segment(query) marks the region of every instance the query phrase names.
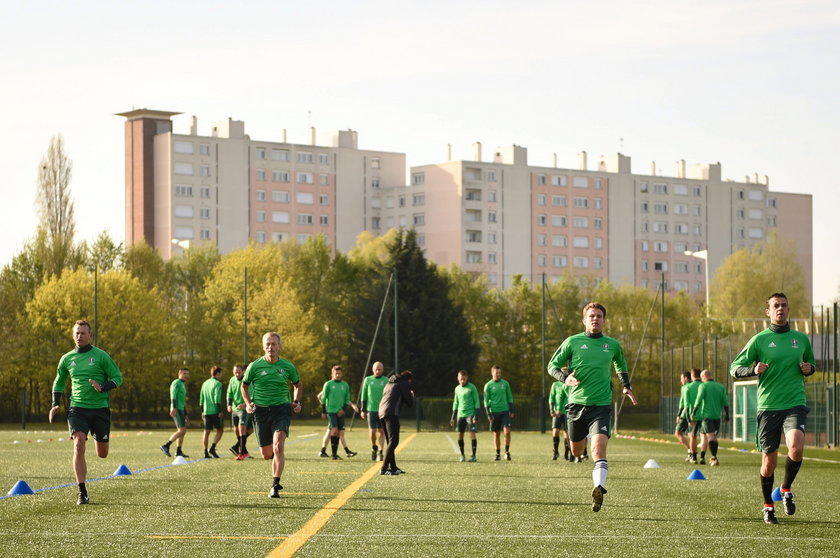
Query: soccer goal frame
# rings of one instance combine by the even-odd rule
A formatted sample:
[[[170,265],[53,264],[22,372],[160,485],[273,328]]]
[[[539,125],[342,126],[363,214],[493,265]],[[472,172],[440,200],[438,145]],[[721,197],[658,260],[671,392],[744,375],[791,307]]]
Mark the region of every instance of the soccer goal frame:
[[[757,427],[755,420],[757,409],[757,390],[758,380],[736,382],[733,384],[732,401],[732,426],[733,430],[732,437],[733,441],[743,442],[754,441]]]

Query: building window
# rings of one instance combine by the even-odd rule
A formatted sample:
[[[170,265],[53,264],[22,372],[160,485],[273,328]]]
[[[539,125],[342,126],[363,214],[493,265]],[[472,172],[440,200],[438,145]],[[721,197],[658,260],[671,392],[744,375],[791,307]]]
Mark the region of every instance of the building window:
[[[265,181],[266,179],[266,171],[263,169],[257,169],[255,172],[255,179],[258,181]]]
[[[201,207],[200,210],[200,219],[204,219],[205,220],[210,218],[210,208],[205,207]]]
[[[276,170],[272,172],[272,182],[279,182],[288,183],[290,177],[288,171],[280,171]]]
[[[649,269],[649,265],[648,260],[644,259],[642,260],[641,261],[641,269],[643,272],[647,272]]]
[[[648,183],[646,182],[642,182],[640,183],[639,184],[639,191],[642,193],[648,193]]]
[[[329,216],[327,215],[320,215],[320,225],[324,226],[328,226],[329,224]]]
[[[299,233],[295,236],[296,239],[296,243],[301,244],[305,244],[310,235],[305,233]]]
[[[775,227],[777,222],[776,221],[776,216],[768,216],[767,221],[767,225],[771,227]]]
[[[255,151],[256,159],[259,160],[265,160],[266,158],[266,151],[264,147],[257,147]]]
[[[749,237],[755,239],[763,238],[764,234],[763,235],[763,230],[760,228],[750,228],[749,231]]]
[[[296,220],[297,224],[302,225],[312,225],[314,221],[312,214],[298,213],[296,216]]]
[[[288,203],[290,199],[289,192],[285,191],[281,191],[274,190],[272,193],[272,201],[278,203]]]
[[[573,247],[580,248],[589,248],[589,238],[585,236],[575,236],[573,239]]]
[[[646,221],[645,221],[641,223],[640,228],[640,232],[645,233],[649,232],[649,223]]]
[[[694,227],[694,235],[698,236],[702,235],[702,225],[700,224],[695,224]]]
[[[412,184],[415,185],[423,185],[425,182],[425,174],[423,173],[413,173],[412,176]]]
[[[683,262],[679,261],[675,263],[675,271],[678,273],[687,273],[689,269],[689,266],[687,262]]]
[[[674,253],[681,254],[688,250],[688,244],[685,242],[673,242],[673,249]]]
[[[762,191],[760,190],[750,190],[748,194],[749,201],[750,200],[757,201],[761,201],[764,199],[764,195]]]
[[[552,185],[555,186],[566,186],[567,184],[567,177],[564,175],[552,175]]]
[[[640,212],[643,213],[648,213],[649,211],[649,206],[648,202],[641,202],[640,205]]]
[[[601,198],[595,198],[594,201],[594,207],[597,209],[602,209],[603,207]]]
[[[603,224],[603,220],[600,218],[594,218],[593,221],[593,227],[596,229],[602,229]]]
[[[567,201],[566,196],[558,195],[552,195],[552,206],[559,207],[566,207],[567,205]]]
[[[425,246],[425,235],[421,233],[417,233],[419,234],[416,234],[416,241],[419,247],[420,246]]]
[[[259,201],[265,201],[266,199],[266,194],[265,190],[258,189],[257,191],[256,189],[256,200]]]
[[[552,263],[553,267],[567,267],[567,256],[561,255],[553,255],[552,258]]]
[[[425,195],[421,193],[422,194],[413,194],[412,199],[412,205],[415,206],[421,206],[425,204]]]
[[[314,184],[313,174],[308,172],[297,172],[297,184]]]
[[[551,219],[552,223],[552,226],[559,227],[563,227],[567,226],[567,217],[562,215],[552,215]]]
[[[646,252],[649,250],[649,244],[647,240],[642,240],[641,243],[641,251]]]
[[[371,207],[375,209],[377,209],[381,208],[381,200],[378,198],[372,198],[371,201]]]
[[[209,177],[210,175],[210,167],[207,165],[200,165],[200,176],[205,177]]]
[[[406,198],[404,195],[400,195],[398,198],[398,206],[401,208],[406,206]]]
[[[702,216],[702,206],[698,205],[694,205],[696,206],[693,206],[693,215],[698,217]]]
[[[272,211],[272,222],[275,223],[288,224],[290,221],[290,216],[289,212],[281,211]]]
[[[314,194],[307,192],[296,192],[296,203],[301,204],[305,204],[309,205],[314,203]]]
[[[573,264],[575,268],[589,268],[589,261],[588,257],[582,256],[576,256],[573,260]]]
[[[265,222],[266,218],[266,212],[263,210],[257,210],[256,213],[256,222],[260,223]]]
[[[486,181],[491,182],[496,182],[496,171],[494,170],[488,170],[486,173]]]
[[[673,213],[676,215],[688,215],[689,211],[688,210],[688,205],[684,204],[674,204],[673,207]]]
[[[589,207],[588,198],[582,197],[575,197],[574,200],[574,207],[577,208],[587,208]]]
[[[564,235],[552,235],[552,247],[568,247],[567,237]]]
[[[543,194],[538,194],[537,197],[537,205],[542,206],[546,205],[546,196]]]
[[[576,228],[588,228],[589,224],[588,219],[588,217],[574,217],[573,220],[573,226]]]
[[[482,235],[481,231],[468,230],[466,233],[466,241],[470,243],[480,243],[482,240]]]
[[[176,205],[174,208],[174,216],[181,218],[192,218],[194,215],[194,210],[192,206],[182,205]]]
[[[771,208],[775,208],[777,207],[775,198],[768,198],[767,201],[767,207]]]
[[[466,251],[466,263],[470,263],[475,264],[481,263],[481,252],[471,251]]]
[[[658,203],[654,204],[654,212],[658,214],[667,214],[668,212],[668,205],[665,203]]]
[[[693,187],[693,193],[695,197],[701,197],[702,193],[701,187],[697,186]]]
[[[497,200],[497,191],[495,190],[489,190],[488,193],[487,200],[490,202],[496,202]]]
[[[329,154],[325,154],[321,153],[323,154],[319,154],[319,163],[323,165],[327,165],[330,164],[330,158]]]
[[[655,242],[654,243],[654,252],[667,252],[668,250],[668,242],[666,241],[657,241]]]
[[[261,244],[265,244],[266,242],[266,233],[262,231],[257,231],[255,237],[257,242]]]
[[[761,209],[750,209],[748,215],[750,220],[762,220],[763,218],[763,210]]]
[[[663,261],[654,261],[654,271],[658,271],[662,272],[664,271],[668,271],[668,263]]]
[[[537,245],[540,246],[546,246],[547,242],[547,238],[545,234],[538,234],[537,237]]]
[[[320,180],[320,184],[323,185],[328,186],[330,183],[329,175],[327,174],[320,174],[319,178]]]
[[[272,240],[275,242],[281,242],[286,239],[286,233],[276,231],[272,233]]]
[[[482,214],[480,210],[465,210],[465,222],[482,222]]]
[[[380,179],[378,178],[373,178],[371,181],[371,188],[376,189],[380,188]]]
[[[488,211],[488,222],[492,223],[496,223],[497,221],[497,213],[494,211]]]
[[[595,189],[602,189],[603,185],[603,183],[602,178],[595,178],[594,183],[595,181]]]
[[[537,184],[541,185],[545,185],[547,183],[546,180],[546,175],[544,174],[538,174],[537,177]]]
[[[667,184],[654,184],[654,193],[657,194],[666,194],[668,193],[668,189]]]
[[[687,281],[681,280],[676,280],[674,281],[673,282],[673,286],[674,290],[681,291],[688,290],[689,284]]]
[[[488,259],[488,264],[496,264],[497,262],[497,253],[495,252],[488,252],[488,256],[487,261]]]
[[[497,244],[497,233],[493,231],[494,232],[488,232],[487,235],[487,243],[490,244]]]
[[[603,259],[600,257],[595,257],[593,261],[595,270],[596,269],[602,269],[603,267]]]
[[[273,149],[271,151],[271,159],[275,161],[289,161],[289,150]]]
[[[174,153],[193,154],[193,146],[192,142],[178,141],[174,141]]]
[[[653,225],[653,232],[658,233],[667,233],[668,231],[668,223],[662,222],[655,222]]]
[[[193,167],[192,163],[182,163],[176,162],[174,166],[174,170],[175,174],[180,175],[188,175],[190,176],[194,174]]]
[[[595,237],[594,240],[594,248],[598,249],[602,249],[603,247],[603,239],[600,237]]]
[[[744,190],[738,190],[736,193],[737,199],[742,200],[746,199],[745,198],[745,195]]]
[[[309,152],[296,152],[296,161],[299,163],[313,163],[314,159],[313,158],[313,154]]]
[[[546,267],[546,263],[547,259],[545,254],[539,254],[537,257],[537,266],[540,267]]]
[[[588,179],[585,177],[580,176],[576,176],[574,177],[573,178],[573,187],[580,188],[587,188],[588,186]]]
[[[372,217],[371,220],[371,228],[376,230],[380,228],[380,217]]]
[[[413,217],[413,224],[416,226],[425,225],[425,215],[421,213],[419,214],[414,214]]]
[[[537,217],[537,225],[540,226],[545,226],[546,224],[546,215],[540,213]]]
[[[201,143],[200,146],[200,155],[202,155],[206,156],[210,155],[210,145],[205,143]]]
[[[675,225],[675,233],[685,235],[689,234],[689,225],[684,223],[679,223]]]
[[[678,184],[673,186],[675,195],[687,196],[688,194],[688,185]]]
[[[319,197],[319,204],[322,206],[328,206],[329,204],[329,195],[325,194],[320,194]]]
[[[203,229],[200,229],[200,240],[208,241],[211,237],[210,234],[210,230],[205,228],[201,228]]]
[[[208,186],[201,186],[200,189],[200,197],[205,199],[209,199],[210,197],[210,187]]]
[[[380,169],[381,167],[381,162],[380,158],[371,158],[371,168],[376,169]]]

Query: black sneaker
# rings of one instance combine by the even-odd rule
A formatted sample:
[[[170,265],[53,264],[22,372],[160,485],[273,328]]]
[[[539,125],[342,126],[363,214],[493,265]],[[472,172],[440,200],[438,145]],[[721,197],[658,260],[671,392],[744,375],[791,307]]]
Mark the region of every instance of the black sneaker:
[[[405,471],[399,468],[396,468],[392,470],[393,475],[394,474],[398,474],[402,475],[403,474],[407,474]]]
[[[377,461],[377,450],[372,450],[371,453],[371,461]]]
[[[283,488],[282,486],[278,484],[279,485],[273,485],[269,491],[268,496],[270,498],[280,498],[280,492]]]
[[[183,453],[180,450],[176,452],[176,457],[178,456],[182,457],[186,459],[190,457],[189,456]]]
[[[390,476],[395,476],[400,474],[399,472],[391,470],[382,470],[379,475]]]
[[[204,458],[206,459],[210,459],[211,457],[210,453],[206,450],[204,452]]]
[[[318,456],[322,458],[328,458],[329,456],[326,452],[324,448],[322,448]]]
[[[501,459],[501,458],[500,454],[496,454],[494,460],[496,461],[500,461]]]
[[[505,452],[505,460],[510,461],[511,461],[511,456],[509,452]]]
[[[796,510],[796,506],[794,502],[794,496],[792,492],[788,491],[782,493],[782,501],[784,510],[786,515],[794,515]]]
[[[763,519],[766,524],[778,524],[778,521],[776,517],[774,508],[770,506],[765,506],[763,509]]]
[[[236,457],[237,457],[240,455],[238,450],[238,446],[231,446],[229,449],[230,452]]]
[[[77,501],[77,505],[84,505],[89,504],[90,500],[88,494],[86,493],[79,493]]]
[[[355,452],[349,449],[350,448],[345,448],[345,452],[348,457],[353,457],[357,455],[357,452]]]
[[[701,457],[699,461],[699,464],[703,465],[707,463],[706,462],[705,458]]]
[[[600,485],[593,488],[592,495],[592,511],[597,512],[601,509],[603,502],[603,496],[608,491]]]
[[[336,454],[333,454],[331,458],[333,460],[342,460],[342,458]]]
[[[215,449],[211,449],[209,452],[212,457],[215,458],[220,458],[220,457],[216,451]]]
[[[555,451],[553,454],[552,460],[557,460],[559,457],[559,452]]]
[[[170,454],[169,446],[165,445],[161,445],[160,448],[160,449],[167,457],[171,457],[171,452]]]

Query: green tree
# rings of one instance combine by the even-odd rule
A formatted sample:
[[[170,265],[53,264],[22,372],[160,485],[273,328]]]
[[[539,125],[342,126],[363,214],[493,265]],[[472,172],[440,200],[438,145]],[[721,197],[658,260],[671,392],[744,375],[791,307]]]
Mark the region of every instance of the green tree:
[[[116,244],[110,236],[107,231],[103,231],[92,245],[87,249],[87,260],[86,265],[87,269],[92,270],[96,267],[101,272],[121,268],[124,252],[122,243]]]

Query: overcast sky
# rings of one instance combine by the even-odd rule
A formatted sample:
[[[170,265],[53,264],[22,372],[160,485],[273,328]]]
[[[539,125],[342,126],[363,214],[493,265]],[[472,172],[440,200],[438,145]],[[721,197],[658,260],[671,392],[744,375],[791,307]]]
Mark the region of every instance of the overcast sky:
[[[0,185],[2,189],[0,265],[7,264],[36,229],[35,195],[38,164],[54,134],[62,133],[74,168],[72,188],[79,239],[93,240],[104,229],[120,242],[124,236],[124,119],[113,114],[139,107],[185,113],[174,118],[176,132],[186,133],[189,115],[197,115],[200,135],[209,135],[211,123],[229,117],[243,121],[252,139],[279,141],[284,127],[291,143],[305,143],[310,123],[324,137],[338,129],[358,130],[360,148],[405,152],[410,166],[444,161],[449,143],[455,159],[470,159],[472,142],[482,141],[486,161],[494,147],[515,144],[527,147],[529,164],[551,166],[554,152],[561,167],[576,168],[576,152],[587,150],[592,167],[598,155],[621,151],[632,158],[634,173],[647,173],[653,160],[665,175],[674,175],[674,162],[721,163],[724,177],[739,180],[756,172],[769,175],[771,190],[814,195],[814,303],[828,303],[837,296],[840,279],[840,185],[832,162],[840,145],[840,71],[840,3],[833,1],[564,1],[418,1],[292,2],[284,0],[242,2],[149,0],[142,2],[4,2],[0,10],[0,95],[5,133],[0,135]]]

